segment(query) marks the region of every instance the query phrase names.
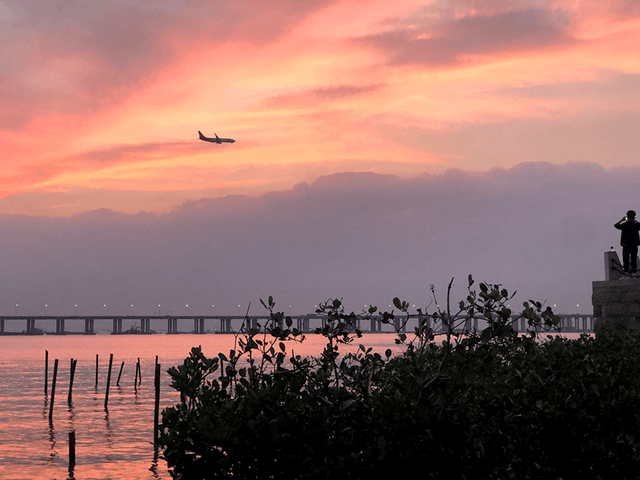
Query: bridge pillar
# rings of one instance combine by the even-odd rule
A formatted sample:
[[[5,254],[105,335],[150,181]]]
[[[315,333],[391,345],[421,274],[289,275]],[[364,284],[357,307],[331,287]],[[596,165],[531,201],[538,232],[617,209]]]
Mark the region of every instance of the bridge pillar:
[[[231,333],[231,318],[227,317],[222,317],[220,320],[220,332],[223,333]]]
[[[0,318],[0,334],[4,334],[5,323],[5,319],[4,318]]]
[[[174,334],[178,333],[177,324],[177,319],[175,318],[168,318],[168,329],[167,333],[170,334]]]
[[[63,318],[56,318],[56,334],[65,334],[65,319]],[[32,325],[32,331],[35,326],[36,325]]]
[[[86,318],[85,321],[85,334],[94,334],[94,319],[90,318]]]
[[[583,318],[583,331],[588,331],[589,329],[589,318],[590,317],[586,316],[584,317]]]
[[[150,333],[150,320],[145,318],[141,318],[140,331],[140,333]]]
[[[122,332],[122,318],[114,318],[113,321],[113,329],[112,334],[121,334]]]
[[[200,334],[204,333],[204,318],[194,318],[194,324],[193,333]]]
[[[296,322],[296,326],[298,330],[304,333],[308,333],[310,328],[309,325],[309,318],[307,317],[297,317]]]

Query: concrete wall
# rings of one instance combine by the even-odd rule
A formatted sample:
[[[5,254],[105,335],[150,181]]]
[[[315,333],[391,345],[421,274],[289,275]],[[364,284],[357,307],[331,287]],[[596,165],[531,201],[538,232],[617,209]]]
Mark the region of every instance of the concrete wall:
[[[593,294],[592,299],[596,326],[605,323],[609,323],[619,327],[627,327],[640,328],[640,278],[625,277],[616,251],[609,251],[604,253],[605,261],[605,281],[592,281]]]

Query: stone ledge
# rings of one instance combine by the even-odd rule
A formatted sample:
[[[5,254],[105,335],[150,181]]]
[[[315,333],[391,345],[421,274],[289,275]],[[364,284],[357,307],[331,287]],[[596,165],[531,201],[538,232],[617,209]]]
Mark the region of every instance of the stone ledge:
[[[595,325],[607,324],[617,328],[640,328],[640,278],[624,277],[617,253],[612,250],[604,253],[605,265],[605,281],[592,281],[592,302],[595,320]]]

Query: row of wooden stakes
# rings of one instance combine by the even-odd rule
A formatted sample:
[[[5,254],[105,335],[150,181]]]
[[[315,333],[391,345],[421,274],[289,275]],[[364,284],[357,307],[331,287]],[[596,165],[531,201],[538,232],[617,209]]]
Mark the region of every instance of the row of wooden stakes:
[[[161,366],[158,362],[158,356],[156,356],[154,385],[155,389],[154,424],[154,444],[156,443],[157,437],[157,429],[159,417],[160,379]],[[55,358],[51,386],[51,397],[49,403],[49,420],[51,423],[53,416],[59,360]],[[70,376],[68,394],[67,400],[68,404],[72,403],[73,388],[77,359],[70,358]],[[109,393],[110,387],[113,363],[113,354],[110,354],[104,404],[104,409],[108,410]],[[134,388],[136,392],[142,381],[140,362],[140,358],[138,356],[136,367],[134,382]],[[45,349],[45,367],[44,390],[45,398],[48,394],[48,374],[49,352]],[[96,390],[98,386],[99,360],[99,355],[96,353],[95,386]],[[119,388],[121,377],[125,362],[123,361],[120,368],[116,384]]]
[[[157,459],[158,451],[158,434],[160,387],[160,376],[161,366],[158,362],[158,356],[156,356],[154,385],[155,389],[154,422],[154,458]],[[72,429],[69,433],[69,469],[70,477],[72,477],[76,463],[76,431]],[[49,421],[51,426],[52,424],[59,360],[55,358],[51,387],[51,397],[49,403]],[[72,404],[73,385],[77,363],[77,359],[70,358],[70,380],[67,400],[68,404]],[[104,405],[105,411],[108,411],[108,407],[109,393],[113,362],[113,354],[110,354]],[[142,381],[140,362],[140,358],[138,357],[136,367],[134,382],[134,388],[137,394],[137,389]],[[48,350],[45,350],[45,369],[44,390],[45,398],[48,394]],[[99,362],[99,355],[96,354],[95,387],[97,391],[98,384]],[[118,388],[125,362],[122,361],[116,384]]]

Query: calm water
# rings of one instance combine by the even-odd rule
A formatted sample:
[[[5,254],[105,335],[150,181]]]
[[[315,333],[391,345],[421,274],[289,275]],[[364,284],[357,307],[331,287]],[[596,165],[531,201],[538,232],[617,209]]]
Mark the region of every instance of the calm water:
[[[202,345],[204,355],[214,356],[221,351],[227,353],[233,344],[233,335],[63,336],[0,336],[0,479],[124,479],[139,480],[171,478],[162,459],[154,459],[153,434],[154,389],[153,384],[155,358],[157,354],[162,371],[160,410],[179,401],[179,395],[169,387],[170,379],[166,371],[170,366],[182,363],[192,347]],[[381,352],[388,347],[397,350],[393,344],[394,334],[369,334],[357,342]],[[304,344],[290,344],[297,355],[317,355],[325,343],[320,336],[308,335]],[[57,357],[59,364],[52,422],[48,422],[53,364]],[[76,467],[69,472],[68,455],[68,434],[73,429],[76,433]],[[103,409],[109,357],[112,352],[114,356],[108,410]],[[78,359],[74,380],[72,405],[67,404],[71,358]],[[44,366],[45,350],[49,350],[49,398],[44,395]],[[142,383],[136,393],[134,389],[135,362],[141,359]],[[99,354],[99,381],[95,389],[95,354]],[[125,364],[119,387],[114,386],[123,360]]]

